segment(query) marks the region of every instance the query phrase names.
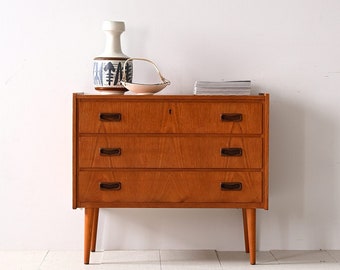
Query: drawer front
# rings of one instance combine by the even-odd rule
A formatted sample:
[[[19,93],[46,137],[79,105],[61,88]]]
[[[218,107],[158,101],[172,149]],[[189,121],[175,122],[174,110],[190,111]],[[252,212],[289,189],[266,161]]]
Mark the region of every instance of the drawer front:
[[[221,102],[195,102],[191,101],[181,102],[161,101],[157,100],[157,102],[147,101],[102,102],[86,101],[79,102],[78,116],[79,120],[79,133],[211,133],[234,134],[261,134],[263,130],[262,115],[262,103],[258,102],[229,102],[225,103]]]
[[[205,171],[201,172],[189,171],[184,172],[176,171],[118,171],[98,172],[80,171],[77,191],[78,203],[152,203],[196,203],[200,202],[205,203],[216,203],[220,202],[231,203],[257,203],[262,202],[262,174],[259,172],[224,172]]]
[[[79,168],[248,168],[261,169],[263,164],[262,155],[262,138],[258,137],[196,136],[127,136],[81,136],[79,139]]]

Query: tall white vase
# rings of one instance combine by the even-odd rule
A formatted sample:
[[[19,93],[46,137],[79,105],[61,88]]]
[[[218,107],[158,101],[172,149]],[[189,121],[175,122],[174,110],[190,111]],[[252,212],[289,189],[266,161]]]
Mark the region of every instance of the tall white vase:
[[[93,69],[93,77],[94,85],[95,89],[99,91],[103,94],[123,94],[128,90],[121,84],[123,64],[129,57],[122,52],[120,39],[121,35],[125,30],[125,23],[117,21],[104,21],[102,28],[106,36],[106,40],[104,52],[100,55],[94,58]],[[126,68],[126,72],[127,80],[132,81],[132,63],[128,62]]]

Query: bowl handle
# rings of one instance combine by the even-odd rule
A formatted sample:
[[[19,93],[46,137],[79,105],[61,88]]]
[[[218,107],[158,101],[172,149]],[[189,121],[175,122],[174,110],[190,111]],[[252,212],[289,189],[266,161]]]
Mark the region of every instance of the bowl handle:
[[[126,66],[127,62],[134,60],[146,61],[147,62],[152,63],[155,68],[157,72],[160,77],[160,78],[164,85],[165,84],[170,85],[170,81],[164,78],[160,72],[158,68],[154,62],[148,59],[144,58],[129,58],[124,62],[123,69],[122,79],[121,81],[122,83],[126,83]]]

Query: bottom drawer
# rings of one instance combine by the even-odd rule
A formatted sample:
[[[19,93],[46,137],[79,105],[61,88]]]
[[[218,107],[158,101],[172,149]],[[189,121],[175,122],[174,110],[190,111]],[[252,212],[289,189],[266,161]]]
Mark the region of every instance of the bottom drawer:
[[[142,170],[138,171],[125,171],[83,171],[79,172],[77,191],[77,201],[79,205],[90,203],[179,203],[262,203],[262,172],[237,172],[215,171],[146,171]]]

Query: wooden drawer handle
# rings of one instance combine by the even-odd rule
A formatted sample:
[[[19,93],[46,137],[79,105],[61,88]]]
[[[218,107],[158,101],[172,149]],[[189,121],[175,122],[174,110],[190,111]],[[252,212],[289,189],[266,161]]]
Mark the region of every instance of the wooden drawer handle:
[[[121,113],[100,113],[99,118],[102,121],[115,122],[117,122],[121,121]]]
[[[240,182],[222,182],[221,185],[221,190],[224,191],[238,191],[242,190],[242,183]]]
[[[243,117],[241,113],[223,113],[221,116],[221,120],[225,122],[238,122],[242,121]]]
[[[222,148],[221,151],[221,156],[242,156],[242,148]]]
[[[100,189],[103,190],[120,190],[121,188],[121,183],[119,182],[104,182],[100,183]]]
[[[121,148],[100,148],[100,155],[103,156],[120,156],[121,154]]]

